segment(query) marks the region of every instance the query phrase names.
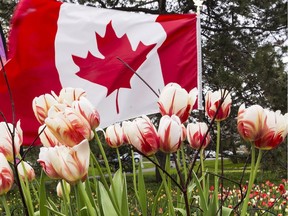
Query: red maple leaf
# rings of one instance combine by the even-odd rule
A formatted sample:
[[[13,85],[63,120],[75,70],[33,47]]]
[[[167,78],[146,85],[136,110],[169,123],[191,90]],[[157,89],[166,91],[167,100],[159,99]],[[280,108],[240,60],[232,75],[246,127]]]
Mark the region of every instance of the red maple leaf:
[[[101,85],[107,87],[108,91],[106,97],[107,97],[113,92],[117,89],[116,104],[117,113],[119,113],[118,102],[118,93],[120,88],[131,88],[130,84],[130,80],[134,73],[134,72],[125,66],[118,58],[122,59],[125,62],[132,68],[136,71],[142,64],[146,59],[147,54],[153,49],[156,44],[146,46],[140,41],[135,51],[133,51],[127,35],[125,34],[120,38],[117,37],[110,21],[110,22],[107,26],[105,36],[103,37],[96,33],[96,41],[100,52],[104,57],[104,59],[99,58],[94,56],[88,51],[87,57],[83,58],[76,56],[72,55],[73,60],[75,64],[79,66],[79,70],[76,74],[82,78]]]

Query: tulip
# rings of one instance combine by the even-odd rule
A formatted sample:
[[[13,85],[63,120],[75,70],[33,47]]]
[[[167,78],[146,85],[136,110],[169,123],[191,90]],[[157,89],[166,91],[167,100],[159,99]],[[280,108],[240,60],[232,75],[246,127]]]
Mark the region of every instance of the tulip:
[[[23,180],[25,180],[25,175],[27,179],[30,182],[35,179],[35,174],[34,170],[27,162],[23,161],[17,166],[17,167],[19,175],[20,175]]]
[[[239,108],[238,112],[237,123],[237,128],[239,133],[245,141],[253,141],[257,140],[261,138],[263,134],[263,131],[267,125],[266,123],[267,119],[266,114],[264,110],[261,106],[257,105],[250,106],[249,108],[245,108],[245,104],[242,104]]]
[[[49,108],[58,102],[57,101],[51,94],[45,94],[38,97],[35,97],[32,102],[32,107],[36,118],[40,124],[43,124],[47,116]]]
[[[181,144],[182,140],[181,138],[182,136],[182,125],[178,116],[174,115],[170,117],[166,115],[160,119],[160,121],[158,131],[159,138],[160,144],[160,150],[166,153],[172,153],[176,152],[179,148]]]
[[[177,115],[180,119],[182,123],[186,121],[188,118],[196,101],[197,97],[197,90],[196,88],[192,89],[189,93],[183,88],[179,85],[175,83],[168,83],[163,89],[159,97],[158,103],[160,111],[160,112],[163,116],[166,115],[172,116],[173,114]]]
[[[108,126],[106,129],[105,135],[105,139],[108,145],[113,148],[116,148],[122,145],[123,143],[123,132],[122,128],[119,123],[116,123],[116,124]]]
[[[89,164],[90,152],[89,143],[87,138],[80,143],[71,148],[66,146],[45,147],[41,147],[38,161],[44,170],[48,177],[55,179],[63,179],[71,184],[75,184],[81,180],[84,181],[87,176]]]
[[[88,121],[90,125],[92,130],[96,129],[99,126],[100,122],[100,117],[98,112],[97,111],[89,101],[89,100],[84,97],[79,97],[81,98],[77,101],[75,101],[72,103],[72,107]]]
[[[154,154],[158,151],[159,147],[159,138],[155,127],[147,116],[142,116],[141,118],[137,118],[131,122],[125,121],[122,126],[123,127],[123,131],[127,140],[128,140],[128,143],[132,144],[136,149],[142,153],[147,156],[150,156]]]
[[[63,197],[63,191],[62,185],[63,183],[63,187],[67,188],[66,189],[66,193],[70,194],[71,189],[70,184],[65,181],[64,182],[63,180],[61,185],[61,182],[58,183],[56,187],[57,196],[61,198]]]
[[[73,102],[74,101],[81,100],[79,99],[83,96],[86,96],[86,92],[82,89],[80,88],[76,88],[66,87],[68,88],[64,88],[60,91],[59,96],[57,99],[59,103],[62,103],[71,106]]]
[[[0,153],[0,195],[6,194],[11,188],[13,184],[14,180],[14,177],[13,172],[4,154]]]
[[[215,92],[208,91],[205,97],[205,105],[206,115],[212,120],[216,114],[215,120],[215,121],[219,121],[219,122],[224,120],[229,116],[231,109],[231,104],[232,102],[231,95],[226,91],[222,89]],[[222,104],[221,105],[221,101],[222,99],[224,100]],[[217,115],[216,113],[217,109],[218,110]],[[219,107],[220,105],[220,108],[217,107]]]
[[[53,135],[58,139],[60,143],[72,147],[80,142],[84,139],[92,140],[94,134],[91,128],[89,123],[83,116],[76,112],[73,108],[69,107],[62,108],[64,106],[53,105],[50,109],[48,113],[48,117],[46,118],[45,123]]]
[[[46,125],[43,125],[39,127],[38,132],[40,140],[43,145],[43,146],[48,147],[52,147],[62,145],[58,140],[52,133]]]
[[[266,124],[263,131],[262,130],[263,136],[259,139],[254,141],[255,147],[259,149],[266,150],[274,149],[275,148],[284,141],[286,136],[288,132],[288,114],[284,115],[281,114],[280,111],[275,111],[277,112],[266,110],[268,109],[264,109],[264,110],[266,114],[267,118]]]
[[[14,144],[13,144],[12,139],[11,132],[13,132],[13,125],[10,123],[0,122],[0,152],[3,153],[9,162],[13,162],[14,161],[13,150],[12,145],[14,145],[15,155],[15,156],[19,155],[20,148],[22,144],[23,140],[23,134],[22,130],[20,126],[20,121],[18,121],[16,125],[15,132],[14,140]]]
[[[197,151],[200,147],[203,149],[205,149],[207,147],[211,140],[210,134],[208,132],[207,134],[208,128],[208,127],[206,123],[202,122],[199,122],[195,123],[189,123],[187,126],[187,139],[190,145],[193,149],[197,149]]]
[[[184,124],[181,125],[182,129],[181,140],[183,141],[187,139],[187,130]]]
[[[238,131],[241,136],[245,140],[253,142],[256,148],[264,150],[269,150],[277,147],[281,143],[283,142],[288,132],[288,114],[282,115],[279,110],[275,112],[264,109],[258,105],[254,105],[246,109],[243,103],[239,108],[238,114],[237,125]]]

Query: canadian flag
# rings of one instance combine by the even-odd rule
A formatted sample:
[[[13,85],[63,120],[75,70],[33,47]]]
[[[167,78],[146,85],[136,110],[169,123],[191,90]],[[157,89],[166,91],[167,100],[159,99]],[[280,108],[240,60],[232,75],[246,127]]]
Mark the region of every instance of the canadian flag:
[[[82,88],[87,92],[88,98],[95,106],[100,114],[102,128],[117,122],[144,114],[158,113],[157,96],[163,87],[170,82],[177,82],[188,91],[197,86],[197,19],[196,14],[175,15],[151,15],[90,7],[50,0],[22,0],[18,5],[14,14],[11,25],[11,33],[9,37],[9,51],[8,56],[10,60],[6,65],[7,74],[15,103],[16,120],[20,119],[22,128],[24,132],[24,142],[28,144],[36,137],[39,124],[34,116],[32,109],[32,101],[34,97],[53,91],[57,94],[64,87],[73,87]],[[0,109],[9,121],[11,118],[11,107],[7,87],[1,76],[0,85]]]

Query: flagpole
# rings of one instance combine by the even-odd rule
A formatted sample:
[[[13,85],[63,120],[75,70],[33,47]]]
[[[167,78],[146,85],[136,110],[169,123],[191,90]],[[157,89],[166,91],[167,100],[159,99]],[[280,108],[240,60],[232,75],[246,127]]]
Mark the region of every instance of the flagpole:
[[[6,57],[7,52],[6,41],[4,36],[3,29],[1,25],[1,22],[0,24],[0,58],[2,59],[3,63],[5,63],[7,59],[7,55]]]
[[[198,93],[199,91],[198,98],[198,110],[203,110],[203,106],[202,87],[202,55],[201,36],[201,19],[200,14],[201,8],[203,4],[204,0],[193,0],[195,5],[197,8],[197,26],[196,24],[197,30],[197,65],[198,81]]]

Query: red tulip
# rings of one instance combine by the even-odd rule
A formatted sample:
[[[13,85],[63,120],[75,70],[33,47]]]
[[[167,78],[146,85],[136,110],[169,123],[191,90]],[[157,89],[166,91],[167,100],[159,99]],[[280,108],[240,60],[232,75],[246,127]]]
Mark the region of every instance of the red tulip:
[[[11,188],[14,182],[14,175],[12,170],[7,160],[4,155],[5,154],[0,153],[0,195],[6,194]]]
[[[128,140],[128,143],[132,144],[138,151],[142,152],[145,156],[150,156],[154,154],[158,151],[159,147],[159,138],[156,129],[150,120],[147,116],[143,116],[140,118],[138,118],[131,122],[125,121],[122,126],[123,127],[123,131],[127,140]]]
[[[187,126],[187,139],[190,145],[193,149],[198,149],[201,147],[201,143],[204,150],[210,142],[211,138],[209,132],[206,137],[206,135],[208,128],[207,124],[203,122],[199,122],[195,123],[189,123]],[[203,142],[203,145],[202,143]]]
[[[160,150],[166,153],[172,153],[177,151],[180,147],[182,140],[182,125],[178,116],[174,115],[170,116],[164,115],[160,120],[158,131],[159,138],[160,144]]]
[[[13,125],[10,123],[0,122],[0,152],[3,153],[9,162],[13,162],[14,161],[13,150],[12,145],[13,145],[11,133],[13,130]],[[15,156],[19,155],[20,148],[22,144],[23,140],[23,134],[22,130],[20,126],[20,121],[18,121],[16,125],[15,131],[14,144]]]
[[[123,132],[122,128],[119,123],[116,123],[116,124],[108,126],[106,129],[105,135],[105,139],[108,145],[113,148],[116,148],[122,145],[123,143]]]
[[[229,115],[230,114],[232,101],[231,97],[229,93],[227,95],[227,91],[226,91],[222,89],[214,92],[208,91],[205,97],[205,105],[206,115],[211,119],[215,118],[213,117],[216,115],[215,119],[215,121],[222,121],[226,119]],[[224,99],[223,103],[220,105],[221,99]],[[218,109],[217,116],[216,113],[216,112],[219,106],[220,106],[219,111]]]
[[[175,83],[168,83],[163,89],[159,97],[158,103],[160,111],[163,116],[165,115],[172,116],[173,114],[178,116],[183,124],[188,118],[196,101],[198,92],[196,88],[192,89],[189,94],[186,90],[179,85]]]

